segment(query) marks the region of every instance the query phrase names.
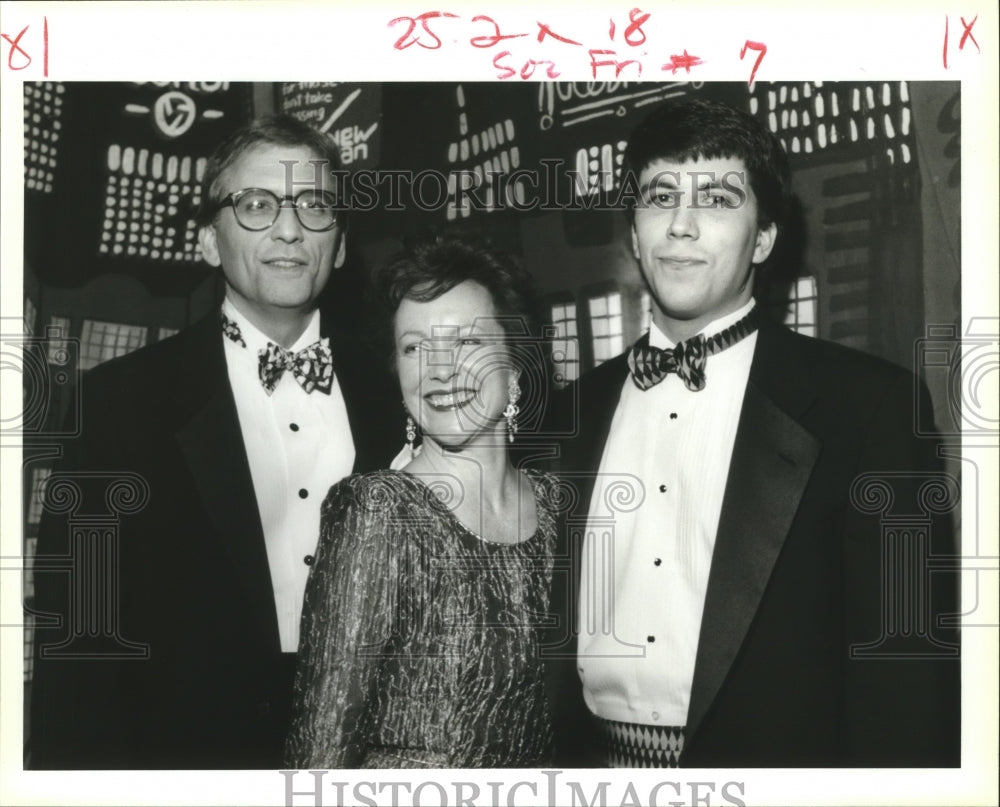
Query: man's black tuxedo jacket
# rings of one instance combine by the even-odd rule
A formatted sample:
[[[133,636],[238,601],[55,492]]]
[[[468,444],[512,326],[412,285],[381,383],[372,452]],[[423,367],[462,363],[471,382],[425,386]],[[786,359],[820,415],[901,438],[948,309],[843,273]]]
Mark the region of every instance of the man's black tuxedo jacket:
[[[934,441],[915,436],[914,414],[931,412],[926,390],[910,373],[870,356],[765,323],[760,329],[734,447],[708,583],[681,764],[694,767],[770,766],[914,766],[959,764],[959,671],[956,634],[933,623],[936,616],[955,613],[955,575],[924,573],[917,553],[896,583],[910,585],[910,591],[893,590],[888,582],[901,557],[885,553],[882,518],[951,508],[958,488],[937,472]],[[603,764],[594,741],[599,734],[586,708],[575,668],[575,635],[580,539],[569,539],[558,554],[565,571],[555,573],[553,605],[560,618],[549,648],[563,650],[563,659],[550,664],[560,764],[583,767]],[[586,374],[561,407],[573,419],[560,425],[574,432],[563,447],[561,462],[566,481],[579,490],[570,520],[581,530],[613,416],[628,372],[624,355]],[[949,517],[936,513],[923,527],[930,535],[929,553],[946,558],[954,552]],[[857,649],[877,642],[913,606],[925,621],[901,625],[909,635],[857,654]],[[852,484],[866,473],[879,475],[896,498],[882,513],[884,487],[860,480],[852,499]],[[948,504],[930,502],[930,491],[945,491]],[[901,544],[913,551],[923,539],[905,538]]]
[[[170,339],[96,368],[82,377],[82,434],[66,446],[64,461],[50,480],[52,498],[62,500],[56,481],[63,475],[81,490],[80,500],[65,514],[44,514],[38,543],[36,656],[32,696],[28,766],[32,768],[271,768],[281,766],[290,705],[295,655],[282,653],[263,533],[226,365],[219,317],[218,312]],[[356,450],[355,472],[386,467],[402,437],[389,407],[396,399],[337,333],[330,332],[336,371],[345,400]],[[45,571],[44,565],[63,555],[81,569],[81,550],[99,545],[97,532],[84,531],[75,549],[69,533],[86,516],[110,513],[118,536],[110,567],[101,556],[86,568],[100,568],[108,578],[74,583],[72,573]],[[76,637],[71,645],[57,646],[90,623],[113,635]],[[87,602],[117,588],[117,601]],[[106,493],[115,478],[125,480],[117,495]],[[66,658],[66,653],[95,652],[97,658]],[[309,491],[318,508],[327,491]],[[45,615],[56,616],[57,627],[41,626]]]

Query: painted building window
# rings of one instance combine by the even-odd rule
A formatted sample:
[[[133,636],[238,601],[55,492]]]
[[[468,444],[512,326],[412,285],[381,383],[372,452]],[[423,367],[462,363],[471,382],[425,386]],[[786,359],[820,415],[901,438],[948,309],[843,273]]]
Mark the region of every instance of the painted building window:
[[[45,468],[35,468],[32,473],[30,495],[28,506],[27,523],[34,526],[39,524],[43,508],[43,502],[44,486],[51,473],[51,469]]]
[[[25,334],[30,336],[34,334],[37,318],[37,309],[31,297],[25,296],[24,301],[24,311],[23,315]]]
[[[59,142],[62,126],[63,100],[65,85],[60,82],[24,82],[24,129],[25,187],[29,190],[49,194],[53,191],[54,173],[58,163]]]
[[[561,388],[578,378],[580,373],[579,350],[577,335],[577,308],[574,302],[553,303],[550,308],[550,320],[554,330],[554,336],[552,342],[552,359],[555,372],[553,378],[556,387]]]
[[[815,337],[817,333],[817,286],[815,278],[810,276],[798,279],[792,286],[789,297],[784,306],[784,324],[799,333]]]
[[[50,364],[65,365],[68,360],[68,352],[67,341],[70,331],[70,318],[61,316],[51,316],[46,329],[47,360]]]
[[[853,83],[794,82],[778,83],[767,86],[755,85],[750,100],[750,112],[763,120],[771,131],[779,137],[786,151],[793,154],[810,154],[834,148],[840,144],[873,141],[878,142],[889,165],[903,165],[911,162],[915,145],[908,83],[904,81]]]
[[[80,370],[90,369],[107,360],[129,353],[146,344],[147,330],[144,326],[135,326],[91,320],[84,320],[82,332],[81,357]]]
[[[588,310],[591,328],[594,363],[595,367],[623,351],[623,339],[621,297],[620,292],[615,291],[590,297],[588,301]]]

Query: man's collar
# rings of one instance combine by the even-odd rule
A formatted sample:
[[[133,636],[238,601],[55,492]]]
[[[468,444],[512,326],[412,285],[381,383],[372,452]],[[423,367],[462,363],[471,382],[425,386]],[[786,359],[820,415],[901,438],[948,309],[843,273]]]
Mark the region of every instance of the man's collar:
[[[268,343],[277,343],[256,327],[241,313],[227,296],[222,303],[222,313],[237,324],[249,350],[255,355],[260,350],[266,349]],[[288,348],[294,352],[314,343],[320,339],[320,316],[319,311],[315,310],[309,316],[308,324],[303,332],[293,345]]]

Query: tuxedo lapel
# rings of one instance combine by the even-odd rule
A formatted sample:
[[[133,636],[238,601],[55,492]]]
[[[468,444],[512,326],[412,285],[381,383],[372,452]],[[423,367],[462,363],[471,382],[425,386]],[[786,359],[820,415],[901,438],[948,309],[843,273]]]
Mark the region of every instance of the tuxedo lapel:
[[[821,447],[819,441],[797,421],[813,399],[809,367],[796,362],[789,336],[773,326],[762,325],[739,421],[714,550],[700,632],[686,731],[692,739],[720,689],[745,638],[793,520]]]
[[[181,391],[178,400],[180,417],[175,435],[206,510],[227,548],[233,564],[247,591],[247,600],[262,628],[261,635],[271,637],[276,650],[280,646],[273,591],[263,532],[238,416],[229,381],[222,338],[213,316],[194,327],[182,364],[184,377],[178,380]]]

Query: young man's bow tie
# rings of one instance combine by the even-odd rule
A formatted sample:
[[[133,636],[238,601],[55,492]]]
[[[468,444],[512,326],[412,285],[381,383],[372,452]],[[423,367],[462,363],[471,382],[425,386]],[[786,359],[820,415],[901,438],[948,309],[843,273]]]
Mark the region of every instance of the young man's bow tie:
[[[649,346],[649,333],[645,334],[633,345],[627,357],[632,378],[637,387],[645,391],[659,383],[670,373],[676,373],[690,391],[699,391],[706,386],[705,367],[707,357],[716,354],[737,343],[757,329],[757,309],[755,308],[744,317],[729,327],[707,339],[704,335],[700,334],[678,343],[671,349],[663,349]]]

